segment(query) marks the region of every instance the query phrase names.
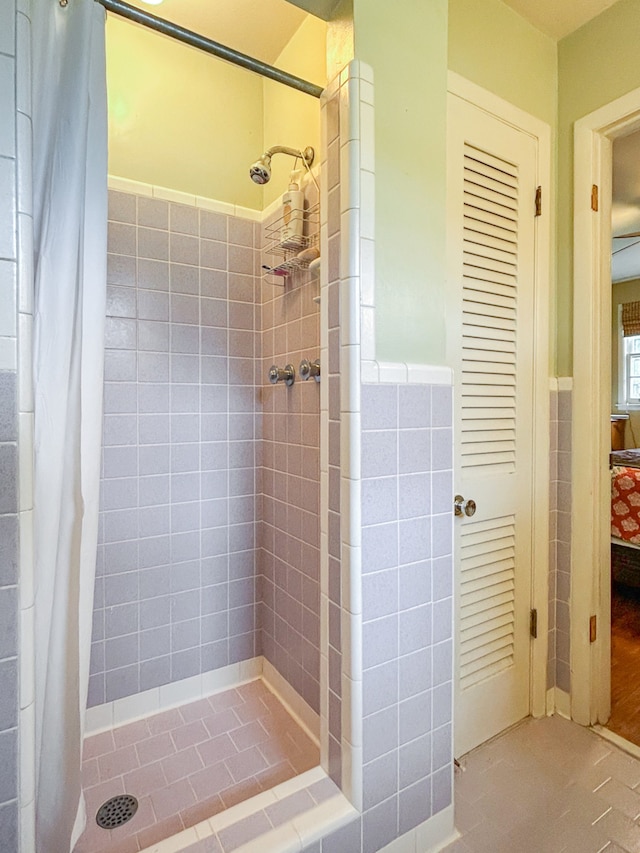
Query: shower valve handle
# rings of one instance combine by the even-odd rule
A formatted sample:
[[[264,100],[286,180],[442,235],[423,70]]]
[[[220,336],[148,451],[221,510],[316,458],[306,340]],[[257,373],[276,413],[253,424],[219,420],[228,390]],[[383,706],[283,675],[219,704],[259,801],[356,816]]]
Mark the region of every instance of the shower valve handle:
[[[305,381],[311,378],[314,378],[316,382],[320,382],[320,363],[319,358],[311,362],[307,359],[303,359],[300,364],[299,369],[299,376]]]
[[[295,380],[295,370],[292,364],[288,364],[283,368],[279,368],[275,365],[272,365],[268,373],[269,382],[274,385],[280,382],[284,382],[288,386],[293,385]]]

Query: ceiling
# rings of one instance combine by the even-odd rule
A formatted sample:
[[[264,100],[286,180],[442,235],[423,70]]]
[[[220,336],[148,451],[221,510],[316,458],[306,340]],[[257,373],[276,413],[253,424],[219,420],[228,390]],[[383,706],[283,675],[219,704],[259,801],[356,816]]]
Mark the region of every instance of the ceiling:
[[[613,146],[612,232],[614,236],[631,232],[640,232],[640,131],[627,136],[616,139]],[[613,240],[612,269],[612,281],[618,281],[640,277],[640,237]]]
[[[540,30],[555,39],[559,40],[580,27],[614,4],[615,0],[502,0],[506,4]]]
[[[306,17],[306,12],[284,0],[207,0],[166,0],[158,5],[151,5],[140,0],[127,0],[130,4],[144,11],[163,18],[272,65]]]
[[[140,0],[128,0],[132,5],[204,35],[223,44],[272,64],[305,18],[305,8],[325,18],[337,0],[231,0],[164,0],[158,5],[152,5]],[[572,32],[614,4],[615,0],[502,0],[507,5],[537,28],[557,40]]]

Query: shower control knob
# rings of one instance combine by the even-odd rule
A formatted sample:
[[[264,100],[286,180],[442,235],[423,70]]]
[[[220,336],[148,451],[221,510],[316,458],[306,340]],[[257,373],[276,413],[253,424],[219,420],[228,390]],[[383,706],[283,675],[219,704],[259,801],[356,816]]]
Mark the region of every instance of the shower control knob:
[[[320,363],[319,358],[311,362],[307,359],[303,359],[300,364],[299,369],[300,378],[306,381],[313,377],[316,382],[320,382]]]
[[[288,386],[293,385],[295,380],[295,369],[292,364],[288,364],[283,368],[278,368],[276,365],[272,365],[268,373],[269,382],[274,385],[280,382],[284,382]]]

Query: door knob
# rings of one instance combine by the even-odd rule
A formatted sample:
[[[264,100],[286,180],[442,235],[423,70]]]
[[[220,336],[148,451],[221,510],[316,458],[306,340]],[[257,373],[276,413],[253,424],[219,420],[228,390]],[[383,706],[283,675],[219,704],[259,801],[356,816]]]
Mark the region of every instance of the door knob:
[[[475,514],[477,507],[475,501],[471,499],[465,501],[464,497],[458,494],[454,499],[454,513],[456,517],[460,517],[464,515],[470,517]]]

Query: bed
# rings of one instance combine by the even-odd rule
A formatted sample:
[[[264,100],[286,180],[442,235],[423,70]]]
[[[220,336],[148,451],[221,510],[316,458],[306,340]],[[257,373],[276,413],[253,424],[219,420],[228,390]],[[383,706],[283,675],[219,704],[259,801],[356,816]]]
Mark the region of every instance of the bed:
[[[611,454],[611,561],[613,581],[629,586],[640,587],[640,450],[618,451]]]

